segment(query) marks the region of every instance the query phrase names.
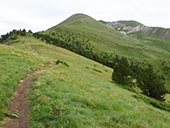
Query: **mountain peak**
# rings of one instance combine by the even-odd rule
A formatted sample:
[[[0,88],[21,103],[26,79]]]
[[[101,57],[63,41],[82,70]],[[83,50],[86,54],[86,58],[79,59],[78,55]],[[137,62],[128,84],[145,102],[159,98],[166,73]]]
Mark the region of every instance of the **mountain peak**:
[[[82,17],[86,17],[84,16],[91,17],[83,13],[75,13],[77,14],[73,14],[73,15],[69,17],[73,17],[77,16]]]
[[[77,22],[78,24],[78,22],[81,23],[87,23],[91,20],[95,20],[93,18],[85,14],[81,13],[76,13],[78,14],[74,14],[61,23],[60,25],[69,25]]]

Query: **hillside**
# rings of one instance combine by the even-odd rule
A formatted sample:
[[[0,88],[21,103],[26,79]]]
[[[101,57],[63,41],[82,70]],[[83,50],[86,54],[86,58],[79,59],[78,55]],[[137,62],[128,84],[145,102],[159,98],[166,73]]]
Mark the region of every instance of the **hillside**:
[[[145,26],[144,25],[136,21],[131,20],[129,21],[118,21],[118,23],[125,24],[127,26],[135,27],[139,25],[141,26]]]
[[[130,35],[138,38],[145,37],[151,37],[149,36],[156,38],[158,38],[162,40],[168,40],[169,42],[170,38],[170,30],[168,29],[163,28],[159,27],[152,27],[146,26],[136,21],[123,21],[107,22],[103,22],[105,21],[101,22],[108,26],[114,29],[119,31],[123,31],[126,34],[130,34]]]
[[[23,52],[22,50],[18,50],[13,47],[6,46],[4,45],[0,45],[0,67],[1,65],[0,72],[0,120],[1,120],[5,117],[6,113],[6,108],[8,105],[10,101],[12,96],[13,96],[16,89],[21,80],[25,78],[27,74],[29,74],[39,69],[44,67],[50,63],[47,59],[39,57],[36,56],[31,53]]]
[[[120,58],[123,56],[128,57],[129,63],[133,63],[141,67],[145,67],[149,64],[153,65],[156,72],[163,76],[165,80],[165,85],[168,91],[170,91],[170,62],[169,57],[170,59],[170,42],[167,40],[163,40],[157,37],[151,36],[140,36],[141,34],[137,32],[133,34],[123,34],[118,31],[111,28],[102,23],[97,21],[89,16],[82,14],[75,14],[70,17],[61,23],[47,30],[48,31],[39,32],[39,34],[45,35],[55,39],[54,44],[62,47],[66,44],[65,48],[77,53],[85,56],[88,58],[95,60],[102,63],[102,59],[104,58],[106,62],[105,65],[112,67],[113,59],[117,58],[116,57]],[[135,24],[141,24],[134,21],[129,22]],[[79,46],[85,52],[81,53]],[[49,39],[48,43],[52,43]]]
[[[13,71],[14,69],[20,71],[24,76],[30,73],[32,67],[37,67],[32,69],[34,70],[48,63],[52,65],[58,60],[65,62],[67,66],[61,63],[59,63],[57,67],[46,71],[34,78],[34,83],[30,87],[29,99],[30,105],[30,127],[36,128],[39,127],[84,127],[88,128],[93,127],[133,127],[169,127],[170,113],[166,111],[156,108],[140,99],[140,95],[129,91],[111,82],[111,77],[112,69],[62,48],[47,44],[40,39],[38,40],[30,34],[25,36],[18,36],[18,39],[9,41],[9,46],[1,45],[1,54],[4,56],[0,56],[3,61],[3,70],[7,69]],[[6,110],[5,107],[8,103],[10,98],[15,90],[14,90],[8,98],[8,102],[3,107],[3,112]],[[4,72],[2,76],[8,77],[9,72]],[[14,81],[18,82],[24,77],[20,77]],[[4,63],[5,57],[12,58],[5,60],[9,62]],[[23,59],[24,64],[20,63],[19,59]],[[21,67],[26,67],[28,68],[26,72]],[[0,89],[3,93],[3,91],[3,83]],[[31,48],[37,49],[37,52]],[[1,100],[1,104],[5,101]],[[15,77],[13,75],[9,77]],[[5,97],[1,95],[2,98]]]

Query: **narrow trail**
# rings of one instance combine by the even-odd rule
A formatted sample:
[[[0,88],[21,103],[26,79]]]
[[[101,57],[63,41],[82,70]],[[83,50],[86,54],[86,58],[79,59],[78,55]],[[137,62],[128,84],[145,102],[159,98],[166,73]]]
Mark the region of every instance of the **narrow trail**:
[[[6,124],[2,127],[0,127],[1,128],[28,128],[29,126],[29,106],[28,97],[29,99],[28,90],[29,86],[33,83],[33,78],[40,74],[41,73],[52,68],[56,67],[58,65],[56,65],[52,67],[44,70],[40,70],[33,73],[25,77],[23,81],[19,84],[17,88],[13,98],[12,99],[12,100],[7,108],[9,113],[17,113],[19,114],[19,118],[14,118],[12,119],[8,118],[4,120],[4,124]]]
[[[27,36],[23,39],[26,40],[30,43],[30,45],[27,45],[27,47],[31,47],[31,50],[35,52],[36,53],[40,54],[40,53],[37,48],[36,48],[32,45],[31,44],[33,44],[32,41],[28,40]]]

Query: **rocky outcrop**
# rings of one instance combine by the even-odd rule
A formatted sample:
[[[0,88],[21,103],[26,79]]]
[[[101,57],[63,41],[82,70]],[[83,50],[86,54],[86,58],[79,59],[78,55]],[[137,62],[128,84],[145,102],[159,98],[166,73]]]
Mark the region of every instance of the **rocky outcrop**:
[[[116,22],[107,22],[106,25],[109,26],[109,27],[119,31],[124,34],[128,34],[133,33],[140,32],[142,36],[155,36],[161,38],[161,39],[170,40],[170,29],[166,29],[159,27],[151,27],[140,25],[138,25],[134,27],[125,25],[126,24],[119,23],[118,21]]]

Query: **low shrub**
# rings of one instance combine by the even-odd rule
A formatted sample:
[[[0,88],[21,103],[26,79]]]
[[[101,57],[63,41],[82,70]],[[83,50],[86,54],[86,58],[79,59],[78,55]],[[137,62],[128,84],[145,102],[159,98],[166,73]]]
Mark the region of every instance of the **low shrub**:
[[[101,73],[103,72],[97,69],[92,69],[97,72]]]
[[[57,60],[56,63],[57,64],[61,63],[67,67],[69,67],[69,66],[66,62],[59,60]]]

